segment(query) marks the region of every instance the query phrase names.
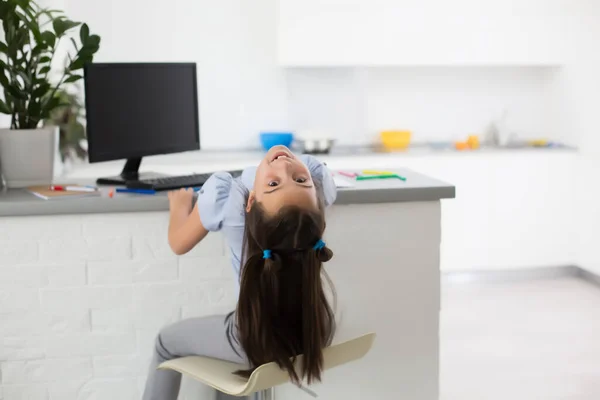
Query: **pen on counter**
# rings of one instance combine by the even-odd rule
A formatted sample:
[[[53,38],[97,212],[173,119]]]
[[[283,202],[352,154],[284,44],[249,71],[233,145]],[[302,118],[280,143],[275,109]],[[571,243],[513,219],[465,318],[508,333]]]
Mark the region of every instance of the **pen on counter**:
[[[396,175],[394,172],[388,171],[370,170],[364,170],[361,172],[365,175]]]
[[[119,193],[143,194],[146,195],[152,195],[156,194],[156,191],[152,189],[140,189],[120,188],[116,188],[116,192]]]
[[[382,175],[368,175],[358,176],[356,179],[360,181],[361,180],[385,179],[399,179],[406,182],[406,178],[398,175],[396,174],[384,174]]]
[[[94,187],[84,186],[70,186],[52,185],[51,187],[50,185],[50,190],[55,191],[65,191],[84,192],[96,192],[98,189]]]

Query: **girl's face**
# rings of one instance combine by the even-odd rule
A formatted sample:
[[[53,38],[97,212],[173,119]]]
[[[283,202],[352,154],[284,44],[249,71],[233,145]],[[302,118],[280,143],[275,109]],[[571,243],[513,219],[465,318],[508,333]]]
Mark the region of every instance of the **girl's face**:
[[[285,146],[275,146],[269,150],[257,168],[253,190],[249,197],[247,208],[248,211],[256,200],[260,202],[267,212],[274,214],[284,205],[298,205],[296,206],[318,209],[318,204],[316,190],[309,171],[302,161],[296,158],[294,154]]]

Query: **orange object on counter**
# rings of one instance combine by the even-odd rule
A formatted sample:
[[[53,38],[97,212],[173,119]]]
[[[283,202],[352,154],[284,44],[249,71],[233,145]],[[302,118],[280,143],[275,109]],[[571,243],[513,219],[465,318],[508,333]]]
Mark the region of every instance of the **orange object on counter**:
[[[389,150],[401,150],[405,149],[409,146],[411,138],[411,131],[405,130],[391,130],[387,131],[382,131],[380,134],[381,140],[385,148]]]
[[[108,194],[109,198],[113,198],[114,196],[114,192],[115,192],[114,188],[110,190]]]
[[[469,144],[466,142],[455,142],[455,148],[458,150],[465,150],[469,149]]]
[[[478,149],[480,146],[479,137],[476,135],[471,135],[469,136],[468,137],[467,142],[466,142],[471,149]]]

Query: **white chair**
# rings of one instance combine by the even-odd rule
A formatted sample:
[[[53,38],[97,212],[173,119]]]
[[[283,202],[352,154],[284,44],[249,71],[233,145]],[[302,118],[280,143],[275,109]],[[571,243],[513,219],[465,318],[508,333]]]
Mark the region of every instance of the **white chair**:
[[[256,368],[247,380],[232,373],[245,367],[235,363],[199,356],[192,356],[172,360],[162,363],[158,368],[174,370],[212,387],[224,393],[235,396],[248,396],[259,391],[262,400],[274,400],[274,387],[289,382],[289,376],[287,372],[279,368],[276,363],[267,363]],[[323,350],[324,362],[324,371],[359,359],[366,355],[373,345],[376,335],[375,333],[370,333],[329,347]],[[302,355],[296,358],[296,369],[300,366]]]

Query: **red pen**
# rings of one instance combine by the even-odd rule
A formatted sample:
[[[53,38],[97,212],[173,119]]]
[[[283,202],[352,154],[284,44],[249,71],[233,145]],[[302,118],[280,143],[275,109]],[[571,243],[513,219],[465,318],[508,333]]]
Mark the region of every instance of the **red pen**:
[[[94,187],[76,186],[68,186],[52,185],[51,187],[50,185],[50,190],[55,191],[66,191],[85,192],[96,192],[98,189]]]

